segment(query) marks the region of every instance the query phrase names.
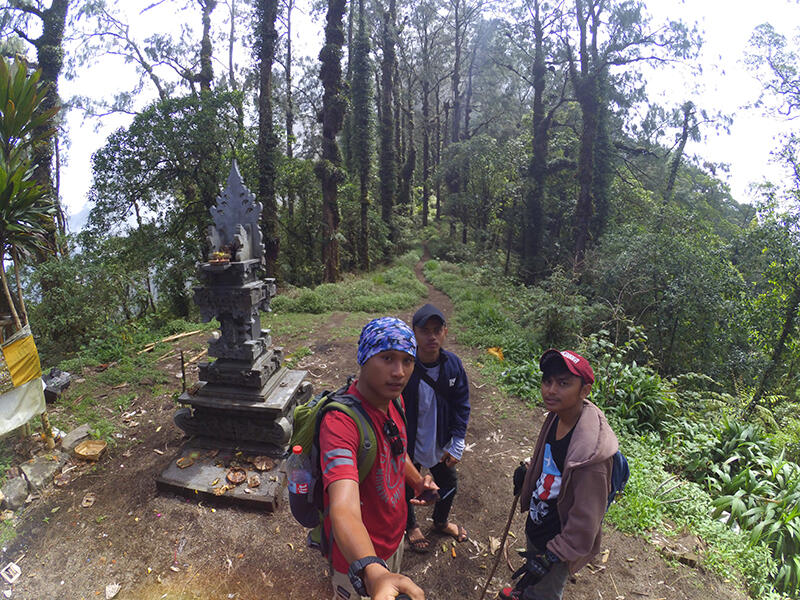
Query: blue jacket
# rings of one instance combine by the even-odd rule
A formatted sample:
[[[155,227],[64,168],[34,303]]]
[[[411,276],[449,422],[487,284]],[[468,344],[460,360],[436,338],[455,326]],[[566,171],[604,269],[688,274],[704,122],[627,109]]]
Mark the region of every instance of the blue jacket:
[[[443,448],[452,437],[465,438],[470,411],[468,379],[460,359],[454,354],[441,348],[439,360],[440,367],[439,376],[435,386],[437,417],[437,446]],[[415,447],[419,407],[418,396],[420,377],[423,368],[418,362],[402,394],[407,417],[408,453],[412,460]]]

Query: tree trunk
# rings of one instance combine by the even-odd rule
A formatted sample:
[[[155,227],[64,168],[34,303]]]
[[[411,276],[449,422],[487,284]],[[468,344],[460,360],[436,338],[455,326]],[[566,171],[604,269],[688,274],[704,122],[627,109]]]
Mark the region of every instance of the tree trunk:
[[[201,141],[199,150],[197,183],[199,188],[199,196],[205,210],[200,215],[200,229],[204,230],[210,220],[210,209],[216,205],[216,199],[219,192],[218,169],[218,153],[213,141],[213,132],[217,125],[218,116],[216,108],[210,100],[211,86],[213,79],[213,51],[211,35],[211,15],[217,4],[217,0],[197,0],[202,9],[202,28],[203,32],[200,46],[199,71],[193,74],[193,82],[200,83],[200,115],[198,129],[206,132]],[[206,235],[202,235],[199,239],[204,240]]]
[[[389,237],[392,242],[396,241],[397,234],[392,213],[396,193],[397,173],[397,158],[395,152],[393,113],[393,103],[394,83],[393,78],[395,58],[395,35],[394,26],[395,0],[390,0],[389,9],[383,14],[383,32],[382,36],[383,54],[381,65],[380,150],[380,175],[381,215],[383,220],[389,228]]]
[[[352,127],[353,161],[359,177],[360,224],[358,238],[358,258],[360,268],[365,271],[369,269],[369,196],[368,198],[373,145],[371,125],[372,115],[372,104],[371,73],[369,56],[370,52],[370,44],[364,16],[364,0],[359,0],[358,29],[352,53],[352,83],[351,87],[353,107],[351,121]]]
[[[774,348],[768,365],[763,373],[757,389],[752,399],[742,413],[742,417],[745,418],[750,415],[767,391],[768,385],[773,376],[785,349],[787,340],[792,336],[796,327],[797,314],[800,309],[800,286],[796,282],[790,298],[789,297],[784,315],[784,322],[781,333]]]
[[[690,124],[694,109],[693,102],[687,102],[682,106],[683,116],[682,132],[670,163],[668,177],[664,194],[664,205],[671,201],[674,191],[675,182],[686,144],[687,144],[690,131]]]
[[[403,143],[402,111],[401,108],[403,91],[401,79],[399,75],[399,67],[396,52],[393,70],[393,93],[392,102],[394,133],[394,142],[395,146],[394,151],[396,159],[397,167],[396,173],[398,178],[396,188],[399,189],[402,177],[401,168],[405,154],[405,149]],[[395,24],[395,17],[391,21]],[[397,43],[396,38],[393,42]]]
[[[442,130],[440,104],[440,84],[437,82],[435,90],[435,131],[436,135],[434,159],[434,165],[437,170],[441,161],[442,139]],[[441,218],[441,178],[437,176],[435,187],[436,200],[435,219],[438,222]]]
[[[55,155],[54,198],[60,199],[61,171],[61,161],[60,146],[58,134],[57,132],[53,140]],[[61,237],[65,237],[67,232],[67,219],[61,202],[57,201],[55,206],[56,212],[56,228],[58,233]],[[58,254],[64,256],[66,252],[66,248],[62,245],[60,247],[56,241],[56,249]]]
[[[294,5],[294,0],[286,0],[286,52],[285,71],[286,105],[285,121],[286,133],[286,156],[290,165],[293,161],[294,131],[294,113],[292,89],[292,38],[291,15]],[[287,178],[286,200],[287,220],[286,227],[289,235],[296,236],[294,217],[296,195],[293,178]],[[287,258],[292,274],[296,271],[297,254],[294,243],[289,243],[287,249]]]
[[[579,35],[579,52],[580,72],[576,66],[574,60],[570,60],[570,73],[576,95],[581,111],[582,125],[577,176],[579,190],[574,219],[575,268],[581,271],[590,234],[593,206],[594,153],[597,132],[599,105],[596,73],[592,58],[596,56],[596,36],[598,27],[594,20],[591,24],[591,39],[589,39],[588,22],[584,10],[583,0],[575,0]]]
[[[341,135],[344,158],[344,165],[350,175],[355,173],[355,167],[353,159],[353,115],[354,110],[347,110],[344,119],[343,130]],[[353,60],[354,18],[355,12],[352,6],[348,12],[347,29],[347,66],[345,75],[345,79],[347,84],[347,89],[351,89],[353,80]]]
[[[230,0],[229,8],[230,22],[228,54],[229,84],[232,90],[236,91],[238,87],[235,76],[234,52],[236,37],[236,0]],[[241,101],[236,104],[236,121],[237,131],[235,144],[237,149],[241,148],[242,143],[244,136],[244,107]]]
[[[453,108],[452,132],[451,141],[456,144],[460,138],[461,111],[460,86],[460,68],[462,46],[463,42],[462,21],[462,0],[455,0],[453,3],[454,31],[454,49],[453,70],[451,78],[452,110]]]
[[[46,97],[37,109],[41,113],[60,105],[58,90],[58,81],[63,65],[63,40],[70,0],[52,0],[50,8],[42,10],[33,9],[29,4],[17,1],[10,4],[15,8],[34,14],[40,18],[42,23],[42,34],[35,40],[28,40],[36,47],[38,65],[42,72],[41,82],[47,85]],[[45,136],[33,148],[34,176],[38,184],[44,188],[56,208],[56,215],[63,212],[54,187],[53,174],[54,140],[52,136]],[[49,227],[46,236],[48,249],[55,255],[58,251],[55,232],[59,229],[57,216],[56,221]],[[34,136],[40,136],[42,132],[50,127],[49,122],[34,130]]]
[[[262,212],[261,227],[264,240],[267,277],[276,277],[278,272],[279,239],[277,233],[278,220],[275,182],[277,173],[276,160],[278,138],[273,129],[272,114],[272,68],[277,40],[277,32],[275,28],[275,21],[277,17],[277,0],[266,0],[259,3],[257,24],[259,72],[259,121],[258,144],[256,155],[258,168],[258,201],[262,203]]]
[[[603,67],[596,70],[596,101],[597,110],[596,129],[594,145],[593,168],[592,195],[594,208],[590,226],[590,238],[596,240],[600,238],[606,226],[610,209],[610,190],[613,177],[612,163],[612,153],[609,126],[609,109],[608,105],[609,89],[609,82],[607,68]]]
[[[19,331],[22,327],[12,296],[9,289],[5,269],[5,253],[3,252],[0,256],[0,279],[2,282],[3,291],[7,300],[16,331]]]
[[[430,193],[430,103],[429,99],[430,89],[430,83],[428,79],[427,67],[424,67],[425,72],[423,76],[422,87],[422,117],[423,121],[422,134],[422,149],[423,153],[422,162],[422,227],[428,226],[428,217]],[[424,49],[423,54],[423,60],[427,62],[427,53]]]
[[[511,253],[513,245],[514,233],[514,227],[511,221],[516,213],[517,202],[516,198],[512,202],[512,208],[510,212],[510,218],[506,219],[507,235],[506,248],[504,266],[504,275],[508,275]]]
[[[217,0],[200,0],[200,4],[202,8],[202,15],[203,33],[201,41],[200,58],[200,70],[196,78],[200,85],[201,92],[203,91],[207,92],[211,90],[211,86],[213,79],[213,48],[210,34],[211,24],[211,15],[217,4]]]
[[[346,108],[346,100],[342,93],[342,82],[341,59],[344,40],[343,19],[346,4],[344,0],[328,0],[327,22],[325,29],[325,43],[319,55],[321,64],[320,77],[323,87],[323,108],[319,115],[322,126],[322,156],[315,169],[322,185],[323,207],[323,230],[322,255],[324,266],[324,282],[336,282],[339,277],[339,261],[338,232],[340,218],[338,204],[338,184],[345,179],[341,167],[341,156],[336,139],[337,134],[341,129]]]
[[[17,292],[17,296],[21,314],[21,324],[24,325],[28,324],[28,318],[22,290],[19,268],[19,263],[17,251],[15,246],[12,242],[11,247],[11,254],[13,263]]]
[[[470,127],[470,123],[472,107],[473,84],[474,68],[477,55],[477,52],[480,41],[480,35],[475,37],[473,50],[471,54],[467,80],[467,87],[465,95],[464,116],[464,130],[462,136],[463,141],[471,138]]]
[[[414,130],[413,107],[411,95],[411,83],[409,78],[409,88],[407,91],[407,97],[408,105],[406,111],[406,119],[405,136],[407,140],[408,153],[400,174],[400,184],[398,196],[398,204],[403,207],[404,213],[408,216],[413,216],[413,206],[411,194],[413,176],[416,165],[416,147],[414,141]]]
[[[540,13],[540,2],[535,0],[533,7],[533,19],[534,55],[532,72],[534,93],[532,119],[533,147],[528,169],[529,184],[526,190],[525,209],[523,224],[523,280],[529,284],[533,283],[537,275],[542,268],[541,251],[543,224],[543,203],[546,183],[550,119],[545,115],[544,96],[547,70],[544,48],[544,33]]]
[[[428,214],[431,192],[431,97],[431,79],[430,39],[428,35],[427,23],[423,22],[420,38],[422,49],[422,118],[422,227],[428,227]]]

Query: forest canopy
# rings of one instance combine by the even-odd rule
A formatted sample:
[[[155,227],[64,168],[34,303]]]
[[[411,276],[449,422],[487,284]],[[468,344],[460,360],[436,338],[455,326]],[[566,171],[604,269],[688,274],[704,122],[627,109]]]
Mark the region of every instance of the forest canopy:
[[[192,316],[193,263],[204,258],[207,218],[234,159],[263,207],[262,230],[267,249],[265,271],[287,289],[336,281],[345,273],[371,270],[425,241],[436,258],[474,262],[496,270],[497,276],[540,291],[529,322],[531,343],[569,343],[608,328],[622,344],[631,326],[645,331],[648,351],[638,356],[667,377],[693,371],[711,376],[726,391],[745,391],[752,407],[796,401],[800,291],[797,214],[797,138],[788,133],[774,150],[790,176],[761,185],[754,204],[739,204],[717,175],[722,168],[696,155],[706,134],[730,125],[732,117],[705,106],[691,80],[664,102],[649,96],[647,75],[679,65],[694,73],[704,37],[695,23],[652,18],[645,2],[634,0],[515,1],[463,0],[320,1],[307,5],[288,0],[255,3],[244,0],[125,4],[101,0],[13,1],[0,12],[0,46],[6,56],[23,56],[31,70],[39,69],[48,94],[40,110],[80,110],[93,120],[124,112],[132,116],[94,155],[89,218],[83,231],[66,236],[58,186],[59,146],[67,132],[33,147],[31,168],[53,205],[45,252],[28,254],[20,286],[31,299],[34,329],[49,360],[70,356],[103,331],[150,319],[155,323]],[[762,107],[784,117],[795,117],[799,106],[797,43],[766,23],[756,28],[746,50],[748,66],[763,85]],[[120,57],[138,73],[113,97],[58,97],[58,82]],[[294,46],[298,27],[308,36],[315,18],[323,48],[315,59]],[[572,315],[555,331],[548,326],[547,307]],[[157,17],[179,8],[185,27],[173,28]],[[79,282],[68,304],[56,291],[72,285]]]

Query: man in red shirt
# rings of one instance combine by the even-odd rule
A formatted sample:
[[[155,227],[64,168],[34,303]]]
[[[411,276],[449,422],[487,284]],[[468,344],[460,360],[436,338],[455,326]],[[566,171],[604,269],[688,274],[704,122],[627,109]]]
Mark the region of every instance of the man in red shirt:
[[[358,348],[359,377],[347,391],[360,400],[375,432],[378,446],[375,463],[363,482],[359,483],[357,459],[360,441],[358,427],[350,417],[338,411],[331,411],[324,416],[320,428],[320,452],[326,513],[325,534],[333,532],[332,581],[336,600],[354,600],[365,596],[375,600],[389,600],[404,592],[414,600],[424,600],[424,592],[407,577],[399,574],[403,547],[402,541],[406,522],[405,484],[411,486],[419,497],[425,490],[438,490],[430,475],[422,477],[406,454],[407,437],[404,419],[392,403],[401,393],[413,371],[417,345],[412,331],[400,318],[384,317],[369,322],[361,332]],[[413,499],[414,504],[426,504],[423,500]]]

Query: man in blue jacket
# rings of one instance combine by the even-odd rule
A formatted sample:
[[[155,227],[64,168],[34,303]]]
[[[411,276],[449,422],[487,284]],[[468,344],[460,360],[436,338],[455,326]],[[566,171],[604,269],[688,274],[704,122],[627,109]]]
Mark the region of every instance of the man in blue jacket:
[[[413,315],[412,325],[418,346],[414,370],[403,394],[408,424],[408,454],[416,466],[427,468],[438,486],[440,498],[435,505],[433,513],[434,530],[462,542],[467,539],[467,533],[463,526],[450,522],[448,518],[457,487],[456,464],[460,462],[465,446],[465,439],[470,410],[468,379],[460,359],[454,354],[442,348],[447,332],[446,321],[441,311],[431,304],[426,304]],[[409,504],[406,532],[411,549],[417,552],[427,552],[430,544],[417,523],[413,505]],[[407,499],[413,498],[413,491],[407,488]]]

